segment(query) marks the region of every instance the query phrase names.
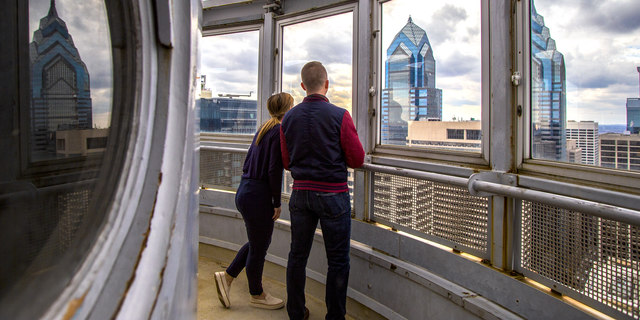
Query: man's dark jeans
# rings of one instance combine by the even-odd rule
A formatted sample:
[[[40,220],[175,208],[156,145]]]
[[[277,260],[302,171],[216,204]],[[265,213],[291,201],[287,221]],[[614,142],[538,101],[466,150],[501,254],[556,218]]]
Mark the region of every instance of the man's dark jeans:
[[[304,292],[306,276],[305,270],[316,228],[319,220],[322,230],[328,263],[328,270],[326,280],[326,293],[325,300],[328,312],[325,319],[344,319],[346,312],[346,295],[348,283],[350,264],[349,256],[351,227],[351,206],[348,192],[340,193],[332,193],[303,190],[293,190],[289,202],[291,225],[291,246],[288,258],[287,273],[287,309],[290,319],[303,319],[305,304]]]

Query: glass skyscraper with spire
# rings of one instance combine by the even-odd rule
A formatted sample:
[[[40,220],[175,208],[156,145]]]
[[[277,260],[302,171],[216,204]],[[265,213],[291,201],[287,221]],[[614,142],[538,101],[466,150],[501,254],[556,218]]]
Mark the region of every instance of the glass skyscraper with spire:
[[[90,90],[90,79],[88,69],[82,60],[64,21],[58,15],[55,4],[55,0],[51,0],[50,8],[48,14],[40,20],[39,28],[34,32],[33,39],[30,45],[31,71],[31,147],[32,157],[40,158],[55,155],[56,149],[55,132],[63,130],[92,129],[92,104]]]
[[[531,152],[533,158],[561,161],[566,161],[566,81],[564,55],[556,49],[555,39],[551,38],[549,29],[545,25],[543,16],[538,14],[532,0],[531,7],[531,100],[532,145]]]
[[[381,140],[382,144],[405,145],[408,132],[408,121],[442,121],[442,91],[436,88],[436,67],[432,47],[425,31],[414,23],[409,16],[407,23],[395,37],[388,48],[385,63],[385,81],[382,93],[381,118]]]

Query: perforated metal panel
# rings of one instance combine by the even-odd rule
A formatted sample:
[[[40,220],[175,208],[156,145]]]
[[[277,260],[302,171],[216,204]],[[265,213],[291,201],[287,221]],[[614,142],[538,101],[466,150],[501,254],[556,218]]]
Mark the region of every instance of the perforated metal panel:
[[[243,166],[246,153],[219,152],[200,149],[200,185],[206,188],[236,190],[239,185],[241,179]]]
[[[485,257],[487,253],[488,226],[488,198],[472,196],[466,189],[452,185],[381,173],[374,173],[374,210],[375,220],[387,223],[397,228],[401,227],[427,235],[431,239],[448,245],[452,245],[458,249]]]
[[[553,288],[559,292],[573,296],[583,301],[594,300],[634,318],[640,318],[639,304],[640,284],[640,228],[617,222],[539,203],[522,201],[522,235],[521,266],[525,275]]]

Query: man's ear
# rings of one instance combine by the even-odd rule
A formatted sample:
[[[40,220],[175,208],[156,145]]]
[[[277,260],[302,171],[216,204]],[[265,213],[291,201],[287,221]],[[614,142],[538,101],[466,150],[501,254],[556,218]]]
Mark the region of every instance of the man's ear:
[[[300,84],[303,90],[306,91],[306,88],[303,82],[300,83]]]
[[[329,81],[328,78],[325,82],[324,87],[326,89],[328,89],[329,85]]]

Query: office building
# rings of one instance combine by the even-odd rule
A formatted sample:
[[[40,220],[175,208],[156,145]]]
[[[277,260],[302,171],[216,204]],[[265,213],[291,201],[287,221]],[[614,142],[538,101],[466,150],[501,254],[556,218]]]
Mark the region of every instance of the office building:
[[[550,37],[550,31],[545,25],[543,16],[538,14],[532,1],[531,8],[531,111],[532,135],[532,154],[533,158],[561,161],[565,161],[566,157],[565,133],[566,113],[566,86],[564,56],[556,48],[555,40]]]
[[[413,146],[420,146],[463,151],[479,152],[481,147],[481,121],[410,121],[408,124],[408,145]]]
[[[576,147],[582,149],[582,155],[581,160],[579,163],[598,166],[600,165],[599,146],[599,131],[598,123],[593,121],[575,121],[571,120],[566,123],[566,134],[567,144],[569,140],[575,140],[576,144]],[[567,150],[571,150],[568,144],[567,145]],[[567,161],[572,162],[569,158]],[[570,158],[572,156],[566,155]]]
[[[31,159],[44,159],[56,156],[56,142],[55,133],[60,130],[87,129],[92,128],[92,106],[90,90],[90,78],[86,65],[82,60],[64,21],[59,17],[55,5],[55,1],[51,1],[50,9],[47,15],[40,20],[39,28],[34,32],[32,41],[29,48],[31,69],[31,108],[30,112],[31,134]]]
[[[568,138],[566,142],[567,148],[567,162],[574,163],[582,163],[582,156],[583,150],[577,146],[577,140],[569,139]]]
[[[407,23],[395,37],[387,50],[387,56],[385,62],[385,82],[381,100],[381,140],[383,144],[406,145],[408,121],[442,121],[442,91],[436,88],[436,69],[433,51],[426,32],[412,21],[410,16]]]
[[[640,171],[640,134],[624,134],[608,133],[606,134],[600,135],[600,144],[601,166],[611,168],[619,169]]]
[[[202,132],[209,132],[233,134],[254,134],[257,129],[257,101],[253,100],[226,98],[200,98],[200,124]]]

